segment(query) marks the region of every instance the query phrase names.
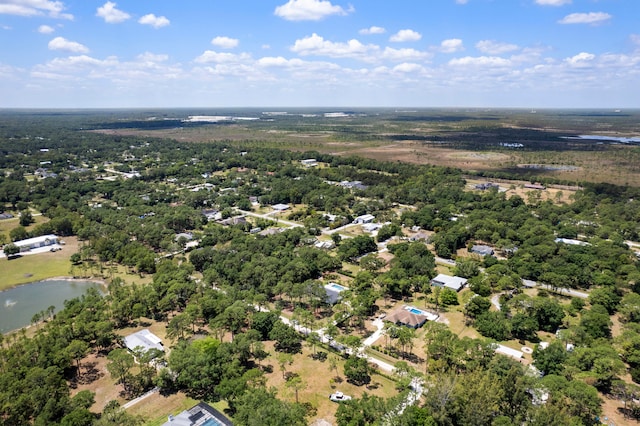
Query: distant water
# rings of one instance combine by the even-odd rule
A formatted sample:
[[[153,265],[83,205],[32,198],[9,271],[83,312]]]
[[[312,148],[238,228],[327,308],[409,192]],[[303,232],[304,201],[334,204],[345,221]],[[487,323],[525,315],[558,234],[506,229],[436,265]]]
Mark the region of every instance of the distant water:
[[[0,333],[4,333],[30,325],[34,314],[47,309],[50,306],[54,306],[56,313],[64,307],[64,301],[73,299],[82,295],[90,288],[96,288],[103,293],[103,288],[100,284],[88,281],[54,280],[46,280],[22,285],[0,292]]]
[[[574,139],[593,140],[610,141],[624,143],[640,143],[640,137],[619,137],[599,135],[580,135],[576,137],[569,137],[566,139]]]

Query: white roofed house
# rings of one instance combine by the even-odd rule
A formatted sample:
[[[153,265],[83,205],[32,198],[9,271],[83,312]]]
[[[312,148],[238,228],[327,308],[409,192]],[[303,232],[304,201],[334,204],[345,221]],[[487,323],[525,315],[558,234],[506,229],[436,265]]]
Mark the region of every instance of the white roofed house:
[[[371,223],[375,220],[375,216],[374,216],[370,214],[364,214],[366,215],[362,215],[355,218],[354,223],[358,224],[362,224]]]
[[[286,204],[278,203],[280,204],[275,204],[271,206],[275,211],[277,211],[281,212],[289,209],[291,207],[287,204]]]
[[[461,290],[467,283],[467,279],[461,277],[455,276],[451,276],[444,274],[440,274],[431,280],[431,285],[439,287],[444,287],[452,289],[457,292]]]
[[[164,352],[164,348],[161,339],[147,329],[143,329],[139,331],[129,335],[124,338],[124,343],[128,350],[134,353],[138,351],[145,353],[153,349]]]
[[[58,244],[58,236],[50,234],[51,235],[44,235],[19,241],[15,241],[14,244],[20,248],[20,252],[25,252],[40,248],[46,247]]]

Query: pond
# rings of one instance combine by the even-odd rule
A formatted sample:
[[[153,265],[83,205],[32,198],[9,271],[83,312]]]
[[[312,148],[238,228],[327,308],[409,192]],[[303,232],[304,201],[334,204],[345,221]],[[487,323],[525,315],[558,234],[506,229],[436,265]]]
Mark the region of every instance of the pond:
[[[90,288],[97,288],[102,294],[104,290],[102,285],[96,282],[76,280],[62,280],[46,280],[22,285],[0,292],[0,333],[4,333],[30,325],[34,314],[45,311],[51,306],[55,307],[54,313],[64,308],[64,301],[81,296]]]

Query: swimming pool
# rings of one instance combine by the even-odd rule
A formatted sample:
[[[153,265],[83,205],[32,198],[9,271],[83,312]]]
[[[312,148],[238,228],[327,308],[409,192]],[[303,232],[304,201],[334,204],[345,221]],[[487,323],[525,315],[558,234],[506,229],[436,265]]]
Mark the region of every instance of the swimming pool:
[[[428,320],[435,321],[439,316],[430,312],[422,310],[413,306],[405,306],[404,309],[412,313],[412,314],[426,316]]]
[[[342,291],[347,290],[347,288],[343,286],[336,283],[330,283],[329,286],[331,288],[338,291]]]
[[[209,418],[211,419],[207,419],[203,424],[202,422],[202,426],[224,426],[223,423],[219,422],[218,420],[214,418]]]

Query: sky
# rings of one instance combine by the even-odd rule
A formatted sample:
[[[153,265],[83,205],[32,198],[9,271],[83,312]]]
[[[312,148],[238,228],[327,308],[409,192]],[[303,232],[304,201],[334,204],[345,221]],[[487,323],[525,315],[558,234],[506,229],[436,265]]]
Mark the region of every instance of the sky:
[[[597,108],[640,108],[640,0],[144,0],[0,0],[0,108],[257,107],[442,107]]]

